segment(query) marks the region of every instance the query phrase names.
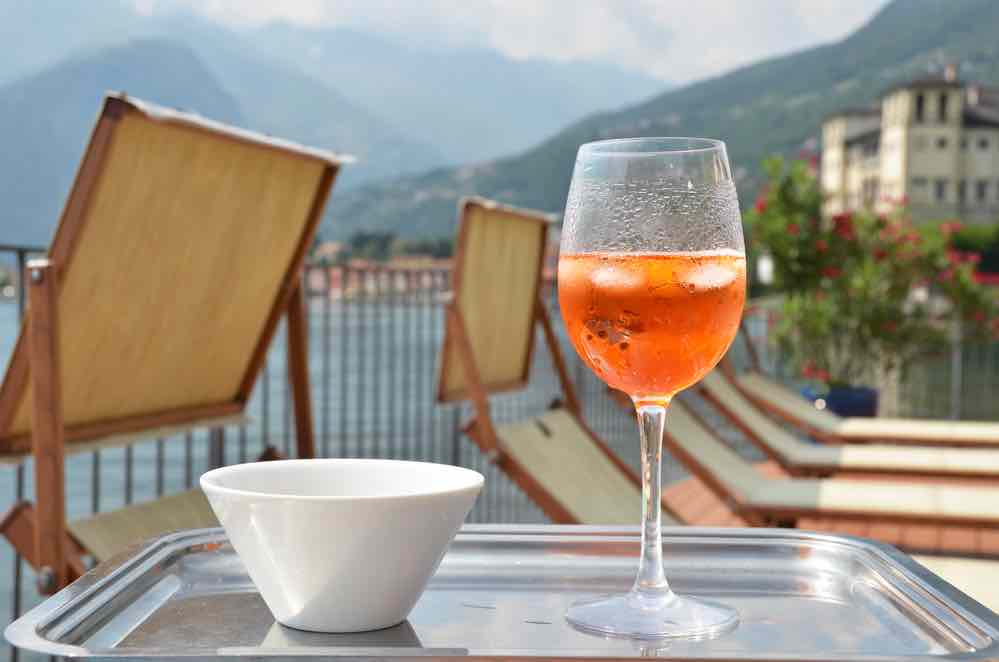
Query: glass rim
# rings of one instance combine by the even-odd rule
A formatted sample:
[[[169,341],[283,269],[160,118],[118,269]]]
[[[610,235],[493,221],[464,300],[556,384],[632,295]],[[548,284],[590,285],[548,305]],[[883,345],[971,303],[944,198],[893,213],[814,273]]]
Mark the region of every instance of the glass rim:
[[[709,138],[674,136],[650,136],[628,138],[608,139],[583,143],[579,148],[579,153],[618,157],[643,157],[690,153],[702,153],[716,151],[726,151],[726,145],[724,141],[717,139]],[[649,149],[628,149],[629,146],[642,144],[643,143],[651,144]],[[606,148],[622,147],[625,149],[608,149]],[[677,147],[669,147],[672,142]]]

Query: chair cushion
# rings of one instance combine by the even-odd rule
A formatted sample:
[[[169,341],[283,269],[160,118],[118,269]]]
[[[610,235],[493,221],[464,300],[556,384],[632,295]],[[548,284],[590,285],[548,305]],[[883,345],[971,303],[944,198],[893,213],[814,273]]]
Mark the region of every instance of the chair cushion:
[[[217,527],[219,523],[200,488],[187,491],[105,512],[70,522],[68,527],[73,536],[99,561],[105,560],[135,543],[181,529]]]

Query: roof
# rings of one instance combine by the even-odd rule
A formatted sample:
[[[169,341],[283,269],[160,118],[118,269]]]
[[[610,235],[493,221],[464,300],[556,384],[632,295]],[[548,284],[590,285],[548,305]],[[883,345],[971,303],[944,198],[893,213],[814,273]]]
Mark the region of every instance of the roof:
[[[999,128],[999,109],[993,107],[983,106],[965,106],[962,117],[962,126],[969,128]]]
[[[946,78],[942,75],[928,75],[897,83],[886,89],[881,95],[882,98],[898,90],[905,89],[938,88],[964,88],[965,82],[955,78]]]
[[[823,119],[823,122],[840,117],[872,117],[881,115],[881,110],[879,106],[867,106],[861,107],[849,107],[840,109],[827,114]]]
[[[860,133],[845,140],[846,147],[861,146],[872,146],[876,148],[879,146],[880,140],[880,128],[876,128],[871,130]]]

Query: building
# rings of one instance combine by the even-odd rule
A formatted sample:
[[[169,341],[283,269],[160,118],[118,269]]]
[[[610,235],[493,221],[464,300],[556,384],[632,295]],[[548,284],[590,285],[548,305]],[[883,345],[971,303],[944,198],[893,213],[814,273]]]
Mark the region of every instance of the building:
[[[914,220],[923,221],[959,218],[968,224],[999,221],[999,89],[964,83],[957,79],[955,67],[948,67],[943,75],[913,80],[886,90],[877,107],[844,110],[827,118],[822,127],[821,186],[827,196],[825,212],[831,214],[867,207],[884,212],[903,199],[907,200]]]

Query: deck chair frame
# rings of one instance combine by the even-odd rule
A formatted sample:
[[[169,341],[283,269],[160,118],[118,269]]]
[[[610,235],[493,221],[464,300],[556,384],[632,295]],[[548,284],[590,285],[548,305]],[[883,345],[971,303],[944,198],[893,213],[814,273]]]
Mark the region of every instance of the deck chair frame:
[[[796,528],[799,518],[820,517],[826,519],[843,519],[847,520],[864,519],[902,523],[940,525],[995,526],[995,519],[982,519],[974,517],[954,518],[917,514],[889,514],[861,509],[832,511],[818,508],[775,506],[760,506],[743,499],[736,494],[695,456],[681,445],[667,426],[664,436],[665,445],[675,457],[679,460],[735,513],[754,526],[770,526],[784,528]],[[685,407],[686,413],[709,434],[717,440],[717,435],[704,417],[690,407]]]
[[[748,400],[773,417],[798,428],[823,443],[832,445],[880,443],[901,446],[935,446],[943,448],[970,448],[993,449],[999,448],[999,439],[995,433],[985,435],[968,433],[968,428],[964,428],[963,433],[954,430],[952,437],[939,429],[936,434],[913,435],[909,433],[902,433],[888,428],[874,429],[857,429],[856,425],[872,419],[837,417],[840,429],[825,429],[819,424],[809,420],[803,415],[771,401],[749,388],[736,373],[727,356],[720,364],[721,369],[734,385]],[[756,348],[743,322],[741,330],[749,356],[750,371],[768,380],[761,367]],[[958,426],[975,424],[971,422],[953,422]]]
[[[883,448],[911,453],[950,453],[952,457],[965,453],[975,454],[966,459],[960,468],[949,467],[944,469],[893,466],[886,464],[865,466],[855,463],[847,467],[832,461],[824,463],[809,463],[806,467],[786,456],[767,440],[766,434],[744,418],[734,406],[703,381],[694,387],[698,394],[708,402],[737,428],[762,452],[790,475],[798,477],[830,477],[837,474],[860,474],[876,476],[900,476],[924,479],[981,479],[994,480],[996,476],[995,470],[989,464],[981,464],[982,454],[992,452],[988,449],[966,448],[951,448],[910,446],[906,447],[888,444],[854,444],[858,454]],[[731,366],[723,363],[723,367],[717,371],[717,377],[725,383],[736,397],[743,398],[747,406],[756,408],[760,414],[770,420],[767,410],[757,407],[756,403],[744,394],[731,371]],[[851,451],[840,445],[837,450],[821,443],[818,448],[829,452]]]
[[[583,422],[580,404],[546,307],[541,298],[542,268],[539,262],[538,277],[534,287],[530,343],[520,379],[512,382],[493,384],[484,383],[471,343],[466,318],[456,297],[452,295],[445,305],[446,332],[439,377],[438,401],[445,402],[470,399],[475,415],[462,429],[485,455],[531,498],[554,523],[577,524],[579,520],[518,461],[504,451],[491,416],[489,394],[527,385],[532,356],[535,325],[539,325],[554,365],[564,401],[553,403],[553,407],[564,407],[601,452],[632,482],[640,488],[642,480]],[[452,279],[452,292],[459,292],[465,270],[474,267],[465,263],[465,252],[468,239],[468,216],[478,210],[498,210],[505,214],[538,223],[542,247],[546,245],[551,218],[541,213],[505,206],[478,198],[466,198],[459,204],[459,225]],[[463,370],[467,384],[463,392],[449,394],[445,384],[448,363],[455,359]],[[539,259],[544,260],[543,247]]]
[[[116,435],[140,436],[167,427],[202,427],[243,412],[282,315],[287,315],[287,356],[295,418],[297,456],[314,457],[314,445],[308,377],[304,282],[301,275],[304,259],[322,216],[322,211],[341,164],[335,155],[278,141],[225,126],[189,114],[172,111],[118,95],[107,96],[77,173],[46,259],[30,261],[23,277],[27,288],[29,305],[0,392],[0,454],[11,456],[33,455],[37,501],[17,503],[0,521],[0,530],[17,550],[39,573],[39,590],[51,594],[85,571],[83,546],[72,538],[66,527],[64,459],[68,444]],[[69,426],[64,423],[59,342],[60,323],[57,304],[61,283],[87,225],[88,214],[123,117],[135,116],[199,134],[281,153],[318,164],[322,169],[308,212],[264,324],[260,332],[235,396],[231,400]],[[11,434],[11,425],[26,392],[32,397],[30,433]]]

